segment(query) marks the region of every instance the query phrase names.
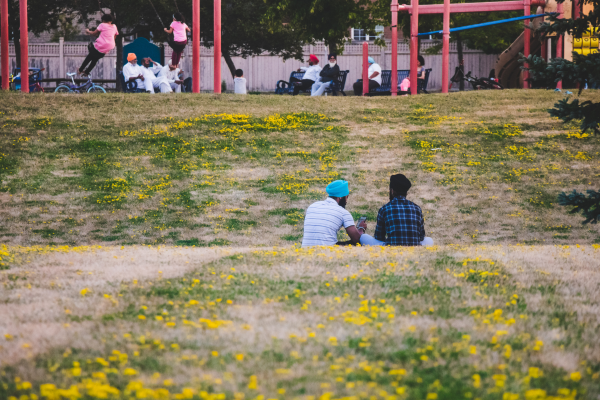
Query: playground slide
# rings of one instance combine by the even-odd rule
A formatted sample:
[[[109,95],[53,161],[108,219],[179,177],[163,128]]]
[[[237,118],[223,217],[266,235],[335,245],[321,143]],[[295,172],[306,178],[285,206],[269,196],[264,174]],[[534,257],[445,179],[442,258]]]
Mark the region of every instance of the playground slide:
[[[518,61],[519,57],[519,53],[523,53],[524,49],[524,32],[498,57],[495,66],[496,77],[504,88],[523,88],[523,74]],[[539,54],[541,45],[540,41],[532,37],[530,44],[530,50],[531,54]],[[542,18],[534,19],[533,28],[537,29],[542,22]],[[540,7],[537,13],[541,13],[543,12]]]
[[[518,61],[519,57],[519,53],[523,53],[524,49],[524,33],[522,33],[498,58],[495,65],[496,76],[501,84],[505,88],[523,88],[523,82],[522,71],[520,68],[521,65]],[[539,41],[532,38],[530,46],[530,50],[532,54],[539,53],[541,45]]]

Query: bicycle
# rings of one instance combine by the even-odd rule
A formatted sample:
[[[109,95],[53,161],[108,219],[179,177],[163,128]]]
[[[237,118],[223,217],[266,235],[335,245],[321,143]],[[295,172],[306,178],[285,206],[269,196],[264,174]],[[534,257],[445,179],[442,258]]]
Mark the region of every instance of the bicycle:
[[[471,76],[471,70],[462,78],[471,84],[474,90],[488,89],[492,89],[501,90],[503,89],[502,85],[496,81],[488,78],[477,78]]]
[[[45,91],[41,85],[41,74],[46,68],[39,69],[35,68],[29,68],[29,80],[29,93],[43,92]],[[9,78],[10,86],[9,85],[10,90],[21,90],[21,79],[20,68],[15,68]]]
[[[55,93],[80,93],[84,92],[91,93],[106,93],[106,90],[101,86],[95,84],[92,80],[91,76],[89,76],[87,82],[83,83],[84,84],[78,86],[74,81],[74,77],[77,73],[66,73],[71,79],[71,83],[67,81],[62,83],[55,89]]]

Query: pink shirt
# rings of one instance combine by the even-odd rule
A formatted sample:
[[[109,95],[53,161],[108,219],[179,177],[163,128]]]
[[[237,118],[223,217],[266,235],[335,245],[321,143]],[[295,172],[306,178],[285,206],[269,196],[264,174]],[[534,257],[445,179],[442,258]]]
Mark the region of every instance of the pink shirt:
[[[173,21],[169,27],[173,28],[174,40],[176,42],[185,42],[187,41],[187,37],[186,32],[187,25],[178,21]]]
[[[118,35],[118,31],[116,26],[112,24],[102,23],[96,29],[101,32],[99,36],[96,40],[94,45],[97,50],[101,53],[106,54],[115,47],[115,35]]]

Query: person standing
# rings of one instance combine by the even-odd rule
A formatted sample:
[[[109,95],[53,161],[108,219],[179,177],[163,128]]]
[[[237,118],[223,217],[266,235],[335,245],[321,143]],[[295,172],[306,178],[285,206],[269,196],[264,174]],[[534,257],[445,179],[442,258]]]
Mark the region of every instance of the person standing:
[[[369,87],[369,91],[377,88],[381,86],[382,81],[381,74],[381,67],[375,62],[373,58],[369,56],[368,58],[369,68],[368,66]],[[353,84],[354,94],[357,96],[361,96],[363,93],[363,81],[364,80],[360,79]]]
[[[184,18],[182,14],[178,12],[173,14],[173,21],[171,24],[169,29],[165,28],[164,27],[164,31],[168,34],[173,34],[173,41],[169,43],[173,51],[171,61],[171,65],[178,65],[182,54],[187,44],[187,32],[191,32],[190,28],[185,24]]]
[[[290,83],[294,85],[293,96],[297,95],[300,90],[310,90],[313,84],[319,79],[320,75],[319,75],[322,69],[319,64],[319,59],[313,54],[311,54],[308,61],[309,67],[302,67],[297,70],[297,72],[304,72],[304,77],[300,80],[293,77],[290,79]]]
[[[98,37],[94,43],[90,43],[88,46],[89,53],[78,70],[78,73],[83,76],[88,76],[100,59],[101,59],[115,47],[115,38],[118,34],[118,29],[113,23],[113,19],[111,15],[105,13],[101,18],[102,23],[93,32],[86,28],[85,32],[90,35]]]
[[[311,96],[320,96],[324,94],[325,90],[331,86],[335,81],[338,77],[340,73],[340,69],[337,63],[337,56],[334,54],[329,54],[328,59],[329,63],[321,70],[319,74],[319,78],[312,86],[311,92]]]

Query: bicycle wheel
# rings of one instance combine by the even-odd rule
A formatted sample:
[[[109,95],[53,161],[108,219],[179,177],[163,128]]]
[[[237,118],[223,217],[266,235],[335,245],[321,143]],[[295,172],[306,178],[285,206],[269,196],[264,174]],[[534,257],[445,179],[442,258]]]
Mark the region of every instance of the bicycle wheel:
[[[106,93],[106,91],[103,87],[95,85],[93,86],[91,86],[87,91],[87,93]]]
[[[73,91],[69,88],[70,87],[64,85],[60,85],[55,89],[55,93],[69,93]]]

